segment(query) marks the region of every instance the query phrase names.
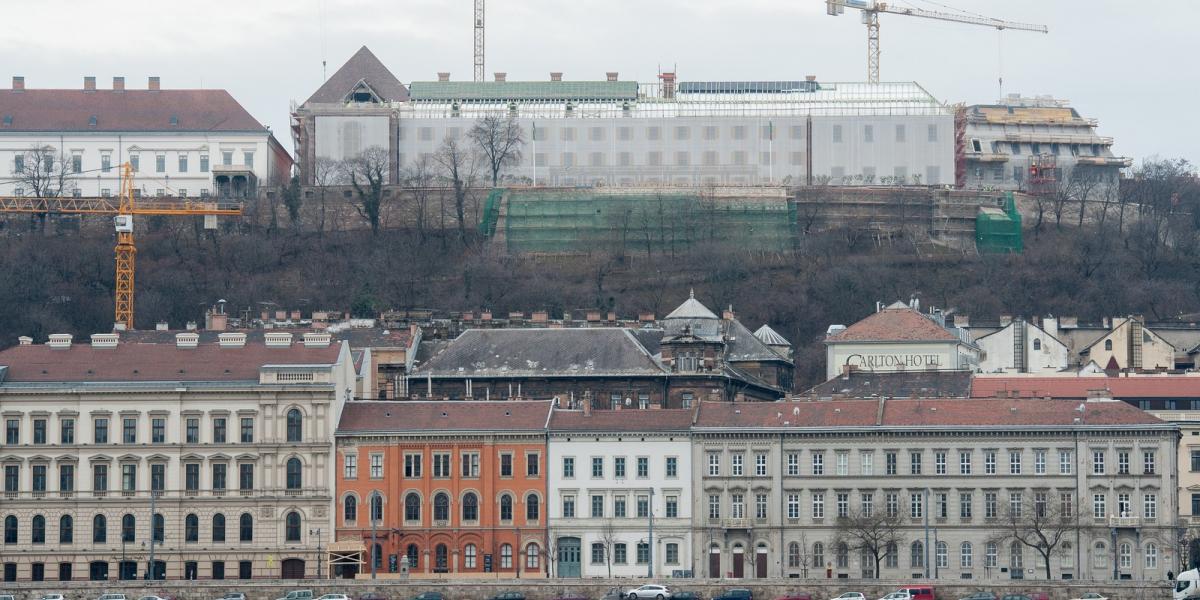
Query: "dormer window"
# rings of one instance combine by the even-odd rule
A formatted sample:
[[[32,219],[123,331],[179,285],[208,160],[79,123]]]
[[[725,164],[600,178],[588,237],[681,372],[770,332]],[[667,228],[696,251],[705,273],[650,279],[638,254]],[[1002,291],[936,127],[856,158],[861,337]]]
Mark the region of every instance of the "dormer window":
[[[372,95],[366,91],[357,91],[353,93],[353,102],[360,103],[365,103],[373,101]]]
[[[13,123],[13,119],[12,115],[3,115],[3,126],[7,127],[11,127]]]
[[[89,126],[94,127],[98,126],[98,119],[97,115],[91,115],[88,122]]]
[[[356,103],[360,104],[367,103],[381,103],[382,99],[378,96],[364,80],[360,80],[345,98],[346,103]]]
[[[173,127],[177,127],[179,124],[179,119],[177,115],[171,115],[169,119],[169,124]]]

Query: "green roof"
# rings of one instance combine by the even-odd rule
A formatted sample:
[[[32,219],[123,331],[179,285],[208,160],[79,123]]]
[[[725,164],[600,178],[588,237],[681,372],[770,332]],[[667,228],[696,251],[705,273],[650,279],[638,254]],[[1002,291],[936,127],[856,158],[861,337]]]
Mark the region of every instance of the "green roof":
[[[412,82],[409,87],[410,99],[416,101],[562,101],[568,100],[591,101],[632,101],[637,99],[638,85],[632,81],[599,81],[515,82]]]

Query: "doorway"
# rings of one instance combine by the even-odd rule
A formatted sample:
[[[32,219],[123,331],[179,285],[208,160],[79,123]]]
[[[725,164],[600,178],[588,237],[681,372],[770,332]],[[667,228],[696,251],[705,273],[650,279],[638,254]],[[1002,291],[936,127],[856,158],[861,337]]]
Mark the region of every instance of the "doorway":
[[[565,537],[558,540],[558,576],[576,578],[581,577],[581,542],[580,538],[574,537]]]
[[[291,558],[282,561],[281,577],[284,579],[303,579],[305,576],[305,561],[297,558]]]

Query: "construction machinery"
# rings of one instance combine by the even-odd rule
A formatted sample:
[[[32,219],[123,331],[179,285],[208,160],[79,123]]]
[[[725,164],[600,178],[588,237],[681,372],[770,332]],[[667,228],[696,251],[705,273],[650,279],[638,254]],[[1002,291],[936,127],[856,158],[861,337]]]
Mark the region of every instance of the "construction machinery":
[[[114,226],[117,237],[115,252],[115,308],[114,329],[131,331],[134,327],[134,292],[136,247],[134,241],[134,216],[206,216],[206,226],[210,225],[209,218],[220,216],[238,216],[244,213],[241,202],[216,200],[207,198],[170,200],[159,198],[148,200],[135,196],[132,165],[126,162],[122,166],[120,191],[118,197],[78,197],[72,196],[50,197],[0,197],[0,213],[114,215]]]
[[[473,82],[484,82],[484,65],[485,59],[484,55],[485,33],[485,0],[474,0],[474,63]]]
[[[842,14],[847,7],[862,11],[862,19],[867,28],[868,44],[868,83],[879,83],[880,74],[879,13],[886,13],[990,27],[1000,30],[1015,30],[1048,33],[1047,27],[1043,25],[1013,22],[971,14],[959,14],[914,8],[893,6],[887,3],[874,0],[826,0],[828,15],[835,16]]]

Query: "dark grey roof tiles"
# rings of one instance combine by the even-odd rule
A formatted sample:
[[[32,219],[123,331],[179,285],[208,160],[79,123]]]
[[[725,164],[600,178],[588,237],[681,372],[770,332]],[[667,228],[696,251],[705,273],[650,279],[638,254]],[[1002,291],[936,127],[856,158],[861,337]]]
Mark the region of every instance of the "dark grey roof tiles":
[[[443,350],[415,369],[414,376],[478,377],[597,376],[652,376],[665,374],[664,370],[638,342],[628,330],[617,328],[552,329],[469,329],[447,345]]]

